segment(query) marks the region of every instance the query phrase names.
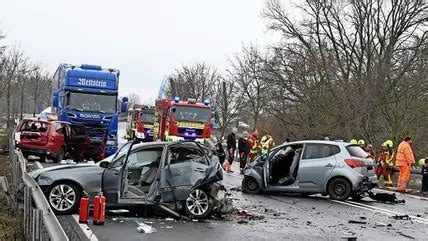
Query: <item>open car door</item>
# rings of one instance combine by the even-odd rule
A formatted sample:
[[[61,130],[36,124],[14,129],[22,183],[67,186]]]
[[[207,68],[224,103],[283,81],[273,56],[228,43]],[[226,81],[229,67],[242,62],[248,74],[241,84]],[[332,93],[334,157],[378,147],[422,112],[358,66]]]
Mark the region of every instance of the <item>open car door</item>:
[[[70,125],[68,129],[65,125],[63,128],[65,128],[67,135],[66,140],[67,150],[70,154],[70,158],[77,161],[82,161],[89,141],[89,138],[87,134],[86,129],[84,126],[80,125]]]
[[[173,144],[168,147],[166,162],[161,171],[160,178],[160,184],[159,191],[161,195],[162,201],[168,202],[175,201],[180,201],[186,199],[192,189],[210,182],[218,181],[222,179],[222,174],[219,162],[210,160],[203,149],[196,144],[191,142],[185,142],[181,143]]]

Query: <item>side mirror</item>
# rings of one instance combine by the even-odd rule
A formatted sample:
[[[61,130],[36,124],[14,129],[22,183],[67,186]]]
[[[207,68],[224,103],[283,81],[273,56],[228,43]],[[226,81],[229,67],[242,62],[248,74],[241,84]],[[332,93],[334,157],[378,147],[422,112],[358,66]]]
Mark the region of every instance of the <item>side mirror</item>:
[[[53,107],[57,108],[58,106],[59,108],[59,93],[58,91],[54,91],[53,94],[53,104],[52,102]]]
[[[99,166],[103,168],[108,168],[110,163],[106,161],[102,161],[104,162],[101,162],[100,161]]]

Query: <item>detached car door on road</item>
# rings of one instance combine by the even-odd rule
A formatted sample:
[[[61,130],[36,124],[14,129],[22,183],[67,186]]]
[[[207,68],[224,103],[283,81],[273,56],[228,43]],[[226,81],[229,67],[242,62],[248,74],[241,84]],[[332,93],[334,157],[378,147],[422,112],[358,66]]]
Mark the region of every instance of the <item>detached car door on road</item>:
[[[312,192],[321,192],[324,184],[327,181],[336,165],[336,160],[335,155],[340,152],[340,148],[337,146],[328,144],[310,143],[306,143],[304,148],[303,155],[300,162],[299,171],[299,181],[301,190]]]

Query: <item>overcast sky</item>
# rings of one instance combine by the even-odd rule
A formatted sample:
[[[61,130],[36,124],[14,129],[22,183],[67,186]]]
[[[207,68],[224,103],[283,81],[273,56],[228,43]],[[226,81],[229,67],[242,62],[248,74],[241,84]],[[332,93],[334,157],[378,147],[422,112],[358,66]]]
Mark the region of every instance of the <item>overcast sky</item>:
[[[86,63],[121,69],[120,94],[138,93],[145,100],[157,96],[161,80],[166,75],[170,74],[175,68],[198,61],[203,61],[222,70],[228,65],[227,58],[239,51],[242,45],[251,42],[263,45],[269,41],[270,35],[266,30],[265,23],[260,14],[265,4],[265,0],[123,0],[119,1],[107,0],[77,0],[69,1],[47,0],[28,1],[0,0],[0,30],[7,35],[7,43],[13,44],[18,43],[33,60],[44,62],[50,73],[54,72],[59,63],[81,64]]]

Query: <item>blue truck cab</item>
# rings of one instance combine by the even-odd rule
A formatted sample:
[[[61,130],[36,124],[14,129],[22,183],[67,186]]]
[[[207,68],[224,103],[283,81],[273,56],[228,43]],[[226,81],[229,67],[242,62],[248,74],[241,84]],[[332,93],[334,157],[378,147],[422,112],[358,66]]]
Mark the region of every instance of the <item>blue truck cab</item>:
[[[72,124],[83,125],[89,129],[94,128],[107,130],[107,139],[104,156],[110,156],[116,152],[118,143],[117,139],[118,123],[118,108],[117,104],[119,79],[120,71],[115,69],[104,69],[100,66],[83,64],[78,66],[67,64],[60,64],[54,75],[53,82],[53,107],[55,108],[58,120],[70,122]],[[90,138],[97,138],[96,136]]]

